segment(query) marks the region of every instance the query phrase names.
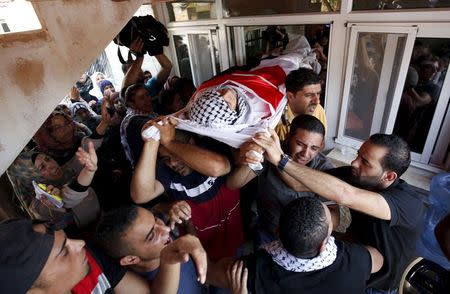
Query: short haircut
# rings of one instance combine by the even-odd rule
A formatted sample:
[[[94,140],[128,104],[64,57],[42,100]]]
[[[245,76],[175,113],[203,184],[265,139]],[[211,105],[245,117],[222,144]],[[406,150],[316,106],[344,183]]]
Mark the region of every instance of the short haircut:
[[[320,201],[315,197],[302,197],[292,201],[283,208],[280,218],[279,227],[279,237],[285,249],[292,255],[299,258],[311,259],[319,254],[321,245],[328,236],[328,231],[329,225],[327,219],[325,210]]]
[[[97,225],[96,232],[96,238],[101,245],[106,251],[110,255],[115,258],[121,258],[132,253],[133,249],[131,244],[125,244],[122,239],[123,236],[131,226],[137,218],[139,206],[135,205],[129,205],[105,212],[101,217]]]
[[[131,85],[126,89],[126,90],[124,94],[124,99],[126,106],[130,106],[129,105],[130,102],[134,102],[134,97],[139,89],[144,88],[142,89],[146,89],[143,83],[136,83]]]
[[[398,178],[406,171],[410,164],[411,160],[410,149],[407,143],[400,137],[394,134],[373,134],[369,139],[372,143],[379,146],[384,147],[388,150],[381,162],[381,165],[384,170],[391,170],[397,173]]]
[[[306,114],[303,114],[296,116],[292,121],[290,126],[289,137],[293,137],[298,129],[302,129],[310,132],[317,133],[322,135],[322,137],[325,137],[325,129],[323,124],[320,120],[315,117],[311,115]]]
[[[286,91],[290,92],[294,94],[301,90],[306,86],[311,85],[320,84],[321,80],[320,81],[320,76],[316,74],[313,70],[305,68],[299,68],[299,69],[291,71],[287,76],[285,81]]]

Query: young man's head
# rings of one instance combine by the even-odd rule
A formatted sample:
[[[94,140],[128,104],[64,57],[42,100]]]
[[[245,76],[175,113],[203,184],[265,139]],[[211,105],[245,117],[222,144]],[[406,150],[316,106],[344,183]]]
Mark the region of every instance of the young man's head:
[[[84,241],[68,239],[63,231],[57,231],[53,233],[47,233],[43,225],[32,225],[31,220],[25,219],[13,219],[0,224],[0,245],[2,249],[0,253],[0,292],[5,293],[67,293],[88,274],[89,268]]]
[[[136,110],[143,111],[148,113],[153,111],[152,104],[152,98],[149,93],[147,89],[145,88],[144,84],[137,83],[130,86],[126,89],[125,94],[125,103],[127,107],[130,107]]]
[[[280,218],[279,227],[279,238],[285,249],[292,255],[298,258],[309,259],[316,257],[324,249],[332,230],[331,214],[327,206],[315,197],[303,197],[291,201],[288,205],[283,208]]]
[[[299,68],[299,69],[292,71],[287,75],[285,83],[289,107],[290,107],[295,116],[302,114],[313,114],[317,106],[320,102],[321,87],[319,75],[315,74],[313,70],[304,68]]]
[[[124,266],[150,262],[154,261],[158,266],[161,250],[172,241],[169,234],[170,228],[163,223],[159,218],[155,217],[153,213],[146,209],[134,205],[130,205],[113,210],[106,213],[102,216],[97,226],[97,238],[102,244],[108,254],[120,260],[120,264]]]
[[[374,134],[360,147],[357,158],[351,163],[352,169],[352,177],[354,182],[367,189],[383,189],[389,186],[406,171],[409,166],[411,160],[409,147],[407,143],[397,135],[379,134]]]
[[[302,114],[294,118],[291,124],[289,135],[286,141],[287,152],[292,157],[294,161],[302,165],[307,165],[320,151],[322,147],[325,134],[325,129],[322,123],[315,117],[306,114]]]
[[[174,171],[182,176],[187,176],[193,172],[192,168],[187,165],[176,155],[168,151],[165,147],[160,145],[158,152],[158,156],[161,161],[170,168]],[[180,141],[178,142],[193,144],[193,139],[186,133],[182,131],[177,130],[175,136],[175,140]]]

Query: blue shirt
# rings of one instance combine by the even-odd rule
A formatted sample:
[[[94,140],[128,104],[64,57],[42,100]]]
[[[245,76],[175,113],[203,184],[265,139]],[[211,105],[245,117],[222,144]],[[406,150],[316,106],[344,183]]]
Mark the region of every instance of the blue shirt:
[[[181,264],[180,271],[180,276],[179,285],[177,293],[180,294],[200,294],[207,293],[206,288],[201,284],[197,280],[197,276],[195,266],[190,258],[189,261]],[[158,272],[159,272],[159,268],[152,271],[137,273],[145,279],[150,282],[151,282],[155,279]]]

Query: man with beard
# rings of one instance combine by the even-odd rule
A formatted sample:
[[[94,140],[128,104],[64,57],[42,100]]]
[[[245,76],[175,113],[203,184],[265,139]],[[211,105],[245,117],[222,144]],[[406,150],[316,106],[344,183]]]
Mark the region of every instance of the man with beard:
[[[357,158],[352,162],[351,167],[340,167],[329,172],[341,179],[335,177],[299,164],[289,159],[283,152],[279,146],[279,139],[273,131],[271,137],[259,134],[253,139],[256,143],[265,149],[265,157],[273,164],[277,165],[280,171],[289,175],[313,192],[325,198],[349,207],[352,212],[352,223],[347,231],[349,235],[366,245],[373,246],[383,254],[385,262],[382,269],[377,273],[372,275],[368,283],[368,293],[374,290],[396,293],[400,278],[406,266],[415,253],[415,245],[421,231],[424,207],[419,195],[404,181],[398,178],[406,171],[410,163],[410,152],[407,143],[396,135],[374,134],[360,147]]]

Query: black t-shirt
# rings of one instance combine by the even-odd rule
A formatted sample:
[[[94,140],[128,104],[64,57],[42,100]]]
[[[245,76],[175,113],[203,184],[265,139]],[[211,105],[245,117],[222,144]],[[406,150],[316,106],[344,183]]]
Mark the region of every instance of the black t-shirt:
[[[97,249],[93,246],[89,245],[88,249],[102,269],[110,284],[112,288],[116,288],[115,287],[122,279],[127,272],[126,268],[122,267],[119,263],[101,251]]]
[[[386,199],[391,211],[391,220],[389,221],[378,219],[356,211],[351,210],[352,216],[352,223],[346,232],[365,244],[372,246],[378,249],[384,257],[384,263],[382,269],[378,272],[372,275],[367,286],[372,287],[382,290],[394,289],[398,288],[399,282],[402,274],[407,265],[415,255],[415,250],[416,242],[419,237],[423,227],[424,209],[424,205],[422,200],[418,194],[404,180],[398,180],[384,190],[378,193]],[[343,167],[334,169],[328,172],[350,183],[351,167]]]
[[[269,254],[265,250],[260,250],[256,253],[242,258],[248,270],[248,280],[247,284],[248,290],[252,293],[268,293],[272,294],[281,293],[301,293],[316,294],[333,293],[337,294],[341,293],[349,294],[364,293],[367,279],[369,279],[372,265],[370,254],[363,246],[355,244],[336,241],[337,249],[337,257],[333,264],[323,269],[310,272],[294,272],[286,270],[274,262]]]

